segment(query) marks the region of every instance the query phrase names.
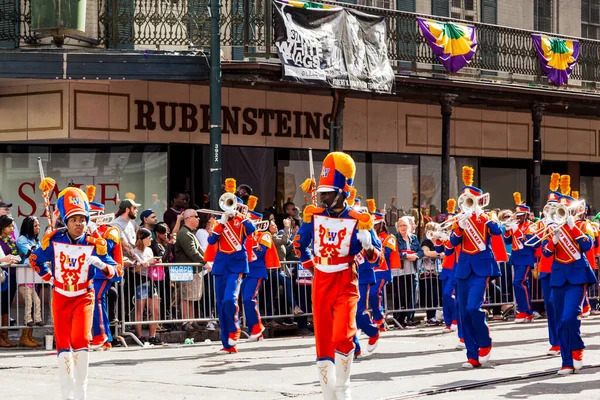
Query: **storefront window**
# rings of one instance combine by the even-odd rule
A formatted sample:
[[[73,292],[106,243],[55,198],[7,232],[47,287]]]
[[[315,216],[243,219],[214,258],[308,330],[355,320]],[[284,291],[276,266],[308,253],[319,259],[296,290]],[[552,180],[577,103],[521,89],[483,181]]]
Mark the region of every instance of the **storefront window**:
[[[591,207],[589,215],[596,215],[598,209],[598,200],[600,200],[600,177],[584,176],[580,176],[580,198],[585,200],[587,204]]]
[[[105,204],[107,213],[116,212],[119,201],[128,196],[134,196],[136,202],[142,204],[141,209],[154,209],[160,220],[167,207],[167,154],[166,147],[157,145],[122,146],[66,147],[62,146],[7,146],[5,151],[0,154],[0,197],[3,201],[14,204],[11,213],[19,226],[24,216],[34,215],[40,217],[44,216],[44,202],[39,187],[40,177],[37,157],[41,157],[45,175],[56,180],[56,186],[50,198],[52,208],[59,192],[70,184],[85,189],[85,185],[96,185],[95,201]],[[45,228],[46,222],[42,220],[42,227]]]
[[[420,156],[420,204],[424,215],[434,219],[441,213],[446,213],[445,205],[442,207],[441,200],[441,158],[433,156]]]
[[[474,178],[474,186],[479,187],[480,178],[478,173],[479,165],[479,161],[477,158],[459,157],[452,157],[450,160],[450,197],[456,199],[457,199],[461,192],[462,187],[464,186],[462,178],[462,170],[463,166],[468,166],[472,167],[475,171]]]
[[[528,192],[527,187],[527,169],[499,168],[495,168],[483,167],[480,169],[482,186],[481,189],[490,194],[490,200],[489,209],[515,209],[515,204],[513,194],[515,192],[520,191],[523,201],[526,201]]]

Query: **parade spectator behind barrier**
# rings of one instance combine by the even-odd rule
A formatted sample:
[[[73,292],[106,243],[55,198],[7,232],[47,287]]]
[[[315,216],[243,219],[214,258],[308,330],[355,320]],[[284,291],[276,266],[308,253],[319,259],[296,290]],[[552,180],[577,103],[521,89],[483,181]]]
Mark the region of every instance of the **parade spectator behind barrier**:
[[[154,257],[160,257],[161,263],[173,263],[175,259],[174,254],[174,242],[170,234],[168,226],[163,222],[159,222],[154,227],[154,239],[152,240],[151,247]],[[171,304],[172,302],[172,297],[170,276],[168,267],[164,267],[164,279],[158,285],[159,296],[162,300],[162,307],[160,307],[160,318],[164,320],[173,315]],[[159,325],[157,330],[160,331],[167,330]]]
[[[8,203],[3,201],[0,198],[0,216],[5,215],[6,215],[12,218],[10,214],[10,208],[12,207],[12,203]],[[15,242],[20,235],[19,230],[16,223],[13,217],[13,233],[10,235]]]
[[[415,275],[417,262],[423,257],[423,252],[417,236],[410,231],[411,221],[410,217],[404,216],[399,219],[396,225],[398,231],[395,235],[398,243],[398,248],[402,264],[402,268],[398,269],[392,269],[393,283],[393,310],[414,308]],[[415,324],[411,316],[414,312],[399,312],[394,315],[397,320],[405,327],[413,327]]]
[[[17,276],[18,290],[20,295],[24,300],[24,324],[30,327],[34,325],[42,326],[44,325],[41,314],[41,304],[39,292],[42,282],[38,275],[29,267],[27,268],[17,268]],[[20,264],[30,265],[29,260],[30,254],[42,245],[38,237],[40,230],[40,224],[38,220],[35,216],[26,216],[23,221],[20,229],[21,233],[17,241],[17,249],[22,260]]]
[[[293,239],[286,248],[286,256],[285,260],[289,262],[299,262],[299,258],[293,248]],[[300,217],[292,218],[293,223],[291,227],[291,238],[294,238],[298,231],[301,225],[301,221]]]
[[[283,264],[280,268],[274,268],[268,269],[269,275],[268,282],[266,288],[266,306],[267,316],[272,316],[278,314],[287,314],[288,310],[286,306],[290,308],[295,315],[300,315],[305,313],[294,300],[294,294],[292,288],[292,278],[284,273],[283,268],[289,268]],[[285,240],[287,245],[291,239],[290,221],[284,223],[288,225],[287,234],[286,227],[280,235],[275,220],[270,220],[269,231],[273,236],[274,242],[277,248],[280,261],[285,261],[285,254],[281,258],[280,247]],[[280,298],[279,294],[280,287],[284,290],[285,298]],[[274,305],[278,308],[273,310]],[[274,239],[277,234],[277,241]]]
[[[170,229],[172,234],[176,234],[179,230],[179,226],[175,229],[178,221],[182,220],[177,218],[188,208],[189,202],[189,195],[187,191],[176,191],[171,201],[170,208],[164,213],[163,217],[163,221],[168,225]]]
[[[155,238],[154,233],[154,227],[156,226],[157,222],[157,217],[154,211],[149,209],[143,211],[140,215],[141,225],[141,227],[148,229],[152,234],[152,238],[154,239]]]
[[[21,261],[16,244],[12,237],[14,229],[14,220],[6,214],[0,217],[0,249],[2,249],[3,254],[11,257],[6,261],[11,264]],[[9,326],[9,312],[14,298],[17,291],[16,268],[8,268],[8,289],[0,293],[0,305],[2,318],[1,323],[2,326]],[[8,340],[8,331],[0,329],[0,347],[12,347],[17,346]],[[28,335],[26,331],[22,332],[20,342],[26,340]]]
[[[210,214],[204,213],[199,213],[199,223],[198,228],[196,232],[196,236],[198,240],[203,251],[206,251],[208,244],[208,238],[212,233],[214,226],[215,222],[215,218]]]
[[[435,251],[433,242],[426,238],[426,232],[435,230],[437,224],[433,222],[429,222],[425,227],[424,239],[421,244],[421,248],[424,256],[421,262],[419,273],[419,286],[420,308],[427,308],[427,317],[426,326],[440,326],[442,322],[436,319],[436,308],[441,306],[442,285],[438,274],[440,258],[437,252]]]
[[[175,244],[175,262],[182,265],[193,263],[201,263],[209,272],[211,268],[209,265],[204,265],[204,252],[195,234],[196,230],[199,225],[199,217],[197,211],[193,209],[184,210],[183,217],[183,226],[180,231]],[[202,298],[203,290],[202,267],[195,267],[194,279],[190,282],[180,282],[182,319],[194,319],[194,303],[198,301]],[[187,331],[192,331],[201,329],[201,327],[195,323],[191,322],[184,322],[182,328]]]
[[[286,256],[287,252],[286,248],[292,243],[292,233],[291,226],[293,222],[291,218],[287,218],[283,220],[283,229],[278,231],[278,228],[274,221],[271,221],[269,227],[269,231],[272,235],[274,244],[275,244],[280,261],[286,261]]]
[[[299,211],[295,204],[293,202],[289,201],[283,205],[284,215],[285,218],[293,218],[298,216]]]
[[[139,322],[143,321],[144,311],[147,305],[148,310],[147,315],[149,320],[155,320],[159,318],[160,301],[157,286],[149,277],[153,272],[153,265],[157,261],[154,256],[150,246],[152,240],[150,231],[144,228],[140,228],[137,233],[134,251],[138,260],[133,263],[134,270],[137,276],[135,280],[137,284],[136,291],[136,321]],[[149,337],[147,341],[142,335],[142,324],[135,325],[136,334],[141,341],[156,345],[161,345],[162,341],[156,337],[157,324],[152,322],[149,326]]]

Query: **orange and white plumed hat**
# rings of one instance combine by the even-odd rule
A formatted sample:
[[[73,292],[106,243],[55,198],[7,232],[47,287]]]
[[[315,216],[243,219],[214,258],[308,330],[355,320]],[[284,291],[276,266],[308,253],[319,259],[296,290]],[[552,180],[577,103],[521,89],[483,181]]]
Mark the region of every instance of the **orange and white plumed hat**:
[[[69,187],[60,192],[56,202],[56,206],[59,211],[60,217],[65,223],[71,216],[80,215],[85,216],[89,221],[89,204],[86,193],[80,189],[75,187]]]
[[[332,191],[345,194],[346,198],[350,195],[350,190],[353,185],[356,169],[354,160],[348,154],[341,152],[332,152],[327,155],[324,160],[322,165],[322,169],[317,190],[317,192],[327,192]]]
[[[525,204],[522,200],[521,193],[519,192],[514,192],[513,194],[513,198],[515,202],[516,206],[516,215],[520,215],[531,212],[530,211],[530,207]]]

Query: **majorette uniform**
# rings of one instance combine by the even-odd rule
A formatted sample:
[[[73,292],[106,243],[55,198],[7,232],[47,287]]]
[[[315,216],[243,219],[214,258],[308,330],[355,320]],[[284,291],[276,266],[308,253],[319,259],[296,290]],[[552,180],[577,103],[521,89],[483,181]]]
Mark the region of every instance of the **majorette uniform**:
[[[106,247],[105,242],[85,233],[80,238],[72,239],[66,230],[56,230],[44,236],[41,247],[34,251],[30,259],[32,268],[41,276],[42,280],[53,285],[52,307],[54,326],[54,333],[58,352],[59,376],[63,399],[86,399],[89,354],[88,348],[91,335],[94,301],[93,279],[97,269],[101,269],[108,279],[112,278],[115,273],[110,256],[105,253]],[[71,216],[82,215],[89,219],[88,213],[89,205],[85,193],[77,188],[70,187],[60,192],[56,204],[62,219],[66,222]]]
[[[504,243],[512,245],[511,262],[513,266],[513,284],[514,292],[517,303],[518,313],[515,318],[515,323],[533,322],[533,314],[529,279],[531,271],[534,267],[535,263],[535,248],[540,246],[526,246],[525,243],[533,237],[533,225],[527,218],[530,208],[523,203],[519,192],[515,192],[513,195],[516,205],[516,216],[525,216],[525,220],[521,223],[515,221],[508,226],[504,234]]]
[[[558,334],[558,330],[552,291],[551,280],[552,265],[554,260],[554,255],[542,252],[538,266],[538,280],[541,285],[546,315],[549,337],[549,342],[551,346],[547,353],[549,355],[560,355],[560,346]],[[558,204],[560,193],[557,192],[559,184],[560,174],[553,173],[551,177],[550,188],[547,198],[547,207],[544,207],[545,218],[539,221],[536,231],[539,238],[544,237],[552,228],[551,222],[546,210],[554,204]]]
[[[242,277],[249,272],[248,265],[249,254],[246,245],[246,240],[256,231],[254,226],[249,220],[238,215],[230,219],[226,212],[219,220],[208,240],[209,245],[213,246],[205,254],[205,261],[213,263],[212,274],[215,278],[217,310],[218,314],[223,347],[222,351],[232,353],[237,352],[236,345],[239,339],[241,330],[239,325],[238,310],[238,299]],[[235,180],[228,178],[225,185],[228,192],[233,193],[236,187]],[[240,204],[241,199],[237,199]]]
[[[398,248],[397,240],[395,236],[386,231],[382,231],[377,235],[382,244],[382,255],[379,260],[379,263],[374,267],[375,275],[375,285],[371,289],[369,293],[369,304],[372,310],[372,317],[373,321],[379,328],[382,332],[386,330],[385,326],[384,293],[384,289],[387,284],[392,281],[391,269],[401,268],[400,254]],[[381,213],[374,213],[375,224],[382,223],[379,221],[385,221],[385,215]]]
[[[359,296],[355,268],[355,257],[363,248],[372,253],[366,260],[371,263],[377,263],[379,256],[380,243],[372,228],[372,220],[370,214],[357,212],[347,205],[339,212],[310,205],[304,210],[304,222],[294,240],[294,246],[304,268],[314,268],[313,289],[313,318],[315,333],[317,356],[317,366],[324,399],[350,399],[350,378],[354,347],[353,340],[356,333],[356,311]],[[324,160],[317,192],[337,192],[337,199],[346,199],[355,174],[355,163],[349,155],[338,151],[327,155]]]
[[[597,282],[596,277],[584,253],[592,248],[591,230],[587,221],[575,221],[571,214],[566,223],[543,244],[543,250],[546,255],[554,255],[551,278],[552,294],[558,328],[562,365],[559,374],[567,374],[583,368],[583,351],[585,347],[580,332],[581,322],[579,316],[582,310],[582,304],[586,291],[586,286]],[[559,199],[560,204],[568,207],[574,205],[575,199],[570,196],[570,176],[562,175],[560,185],[562,194]]]
[[[115,270],[115,275],[109,279],[101,270],[97,270],[94,279],[95,304],[92,331],[93,338],[91,345],[91,349],[103,347],[106,348],[111,348],[112,337],[108,312],[107,295],[112,286],[112,282],[121,282],[123,275],[123,255],[120,240],[120,233],[117,227],[106,225],[97,226],[97,233],[93,233],[106,240],[107,253],[114,262]],[[93,201],[95,192],[95,186],[87,186],[86,192],[89,202],[91,215],[104,215],[104,205]]]
[[[451,246],[461,245],[461,251],[456,268],[455,275],[457,282],[458,304],[463,324],[464,339],[467,352],[468,363],[462,364],[464,368],[478,367],[486,363],[489,358],[492,344],[486,320],[486,315],[481,308],[490,277],[499,277],[501,273],[492,250],[492,235],[500,236],[502,232],[498,224],[492,220],[479,206],[475,200],[471,216],[467,218],[460,220],[450,237]],[[463,179],[465,186],[462,190],[462,196],[474,196],[477,201],[483,195],[481,190],[472,186],[473,178],[473,169],[469,167],[463,167]]]
[[[280,268],[280,263],[276,249],[274,245],[271,233],[267,231],[260,232],[255,231],[253,235],[247,238],[247,245],[251,247],[250,252],[249,272],[243,279],[241,286],[242,298],[247,325],[250,336],[248,341],[257,341],[263,338],[262,332],[265,330],[261,320],[258,301],[258,296],[263,280],[268,279],[267,268]],[[250,195],[248,202],[250,219],[258,221],[262,220],[262,215],[253,211],[257,201],[257,197]]]

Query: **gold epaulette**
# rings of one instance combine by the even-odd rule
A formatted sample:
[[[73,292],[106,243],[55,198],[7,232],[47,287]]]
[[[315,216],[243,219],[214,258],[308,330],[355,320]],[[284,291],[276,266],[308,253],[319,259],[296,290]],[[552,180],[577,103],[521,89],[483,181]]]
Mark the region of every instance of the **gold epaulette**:
[[[45,234],[42,240],[42,250],[46,250],[48,247],[50,243],[51,238],[60,230],[57,229],[55,229],[50,232]]]
[[[303,214],[303,221],[304,223],[308,223],[312,222],[312,218],[314,214],[316,214],[323,213],[325,210],[316,206],[312,204],[310,204],[304,209]]]
[[[370,214],[366,213],[362,213],[355,210],[350,210],[349,213],[350,216],[358,221],[357,225],[357,229],[362,230],[371,230],[373,227],[373,220]]]
[[[116,227],[109,227],[105,232],[103,236],[106,240],[110,240],[114,242],[117,246],[120,242],[120,232],[118,228]]]

